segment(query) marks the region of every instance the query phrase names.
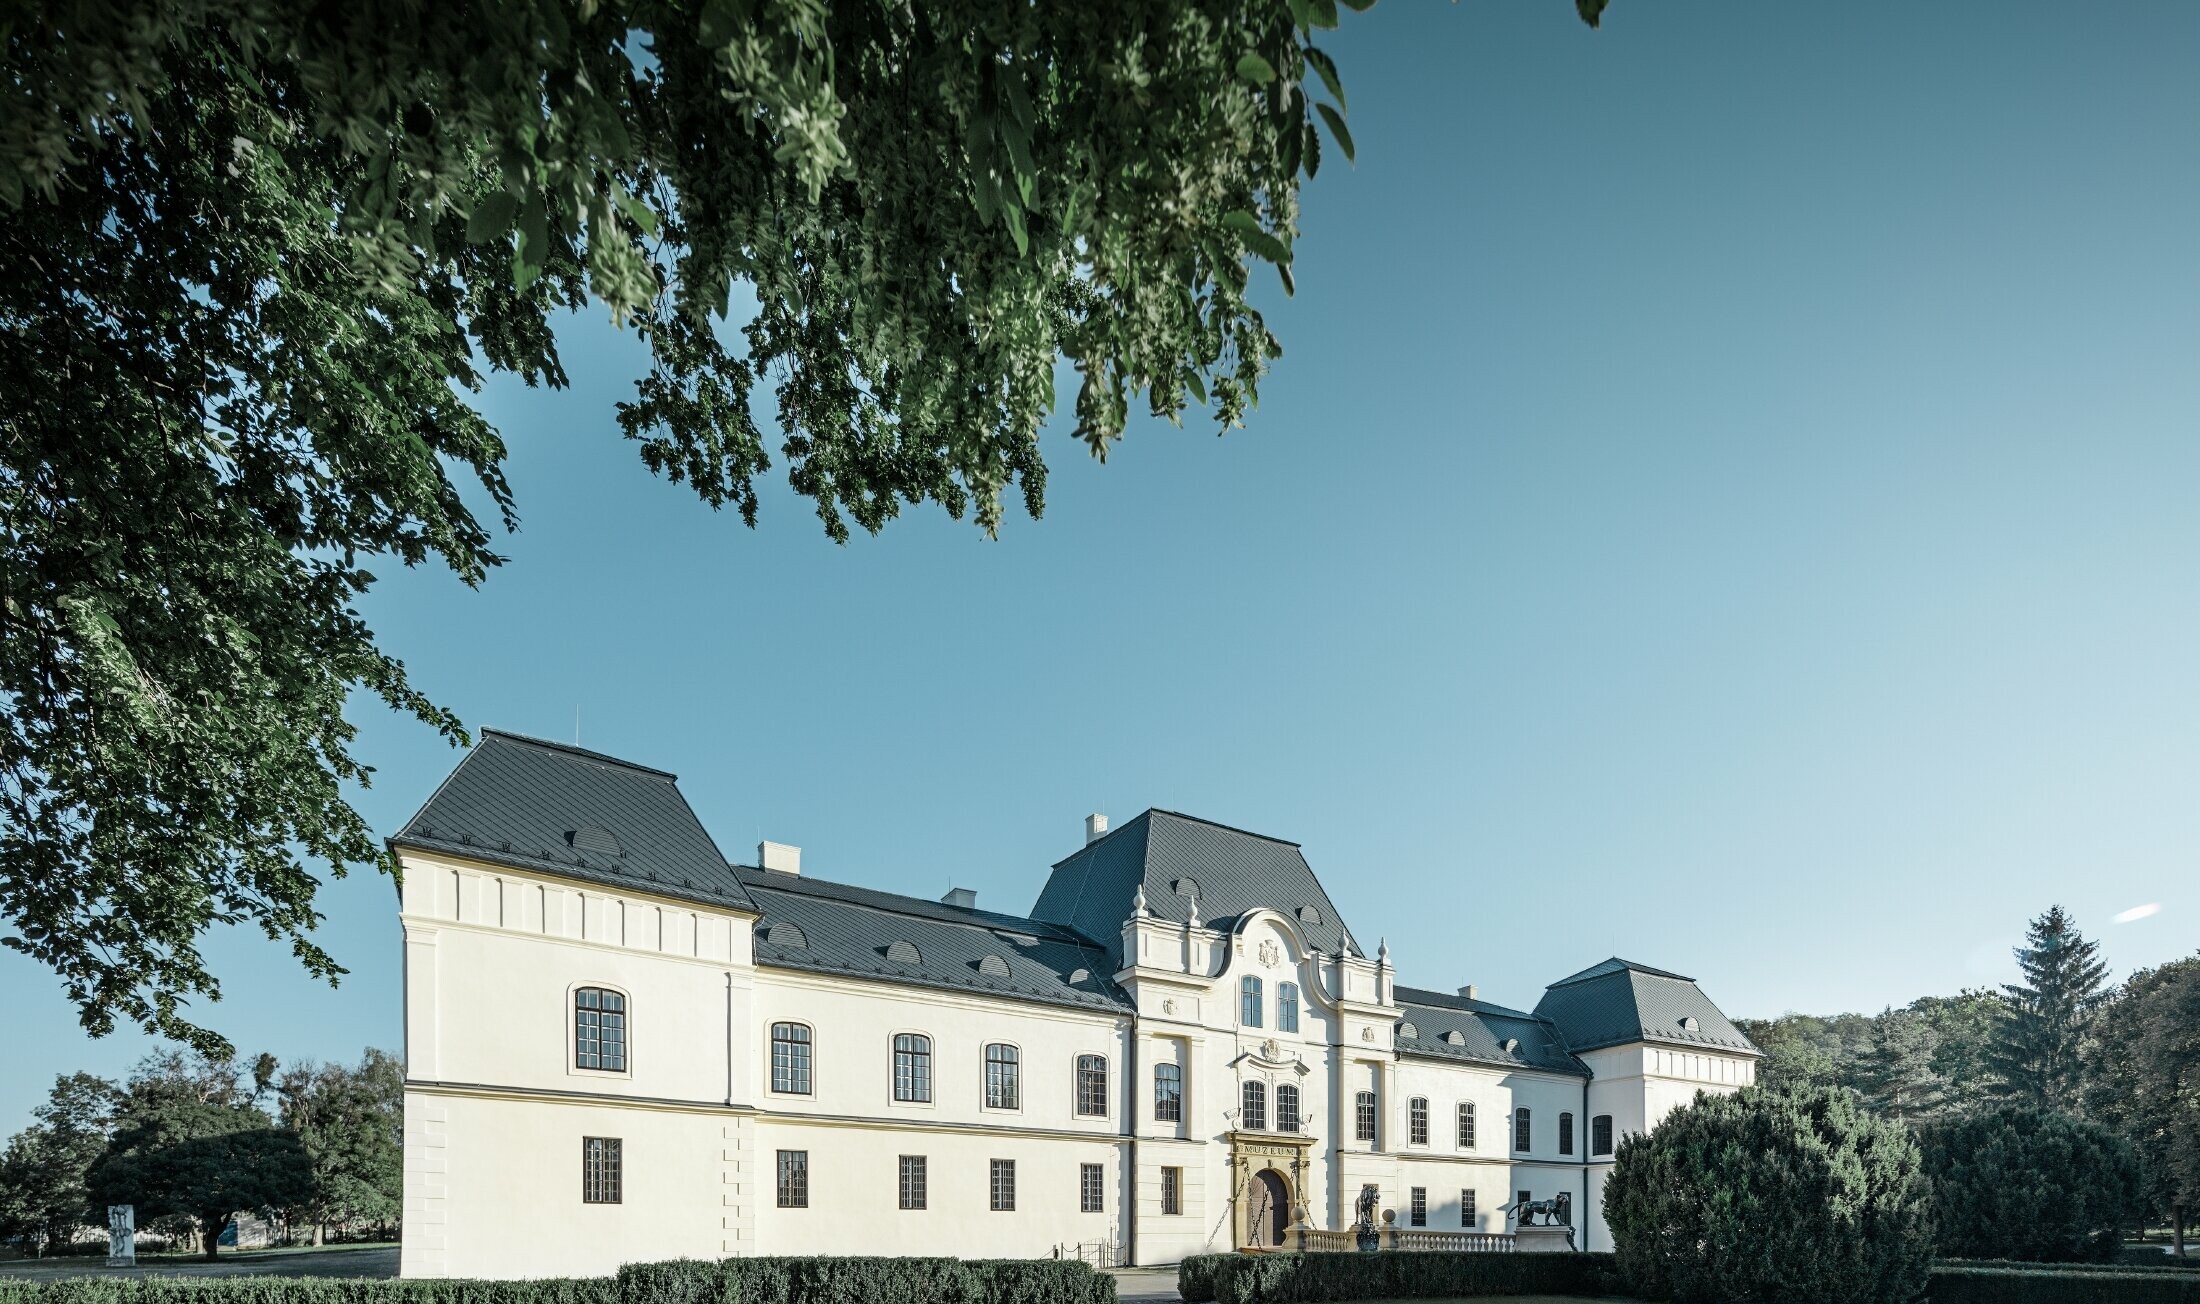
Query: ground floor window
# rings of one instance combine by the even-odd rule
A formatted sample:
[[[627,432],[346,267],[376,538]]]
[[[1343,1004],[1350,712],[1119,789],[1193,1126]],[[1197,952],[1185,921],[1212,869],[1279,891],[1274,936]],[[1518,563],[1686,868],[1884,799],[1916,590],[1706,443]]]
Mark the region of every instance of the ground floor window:
[[[1080,1164],[1080,1212],[1093,1213],[1103,1212],[1104,1178],[1103,1165],[1095,1163]]]
[[[1427,1207],[1426,1188],[1414,1187],[1410,1189],[1410,1226],[1425,1227],[1427,1223]]]
[[[1013,1211],[1016,1206],[1016,1179],[1015,1164],[1013,1160],[995,1159],[990,1161],[990,1208],[994,1211]]]
[[[1519,1209],[1531,1202],[1531,1193],[1526,1190],[1521,1190],[1517,1192],[1517,1198],[1515,1214],[1517,1218]]]
[[[1161,1210],[1164,1215],[1180,1215],[1182,1211],[1182,1177],[1183,1171],[1181,1167],[1163,1167],[1161,1171]]]
[[[901,1155],[899,1159],[898,1184],[899,1206],[902,1210],[923,1210],[927,1208],[927,1156]]]
[[[1475,1228],[1477,1219],[1475,1190],[1462,1188],[1460,1195],[1461,1215],[1461,1227],[1466,1228]]]
[[[808,1152],[804,1150],[778,1150],[777,1155],[777,1206],[783,1208],[807,1208],[809,1203],[808,1168]]]
[[[583,1202],[588,1203],[622,1203],[623,1141],[619,1138],[583,1137]]]

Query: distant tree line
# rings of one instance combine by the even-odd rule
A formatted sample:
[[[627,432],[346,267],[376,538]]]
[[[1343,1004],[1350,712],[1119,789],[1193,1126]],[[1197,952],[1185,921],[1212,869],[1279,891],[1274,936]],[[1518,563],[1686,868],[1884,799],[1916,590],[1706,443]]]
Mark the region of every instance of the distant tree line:
[[[87,1226],[104,1224],[109,1204],[133,1204],[141,1229],[198,1246],[212,1258],[224,1226],[239,1212],[266,1213],[289,1235],[321,1243],[329,1229],[392,1223],[401,1208],[402,1067],[394,1056],[369,1048],[356,1066],[299,1062],[286,1069],[270,1054],[249,1063],[172,1050],[151,1055],[121,1084],[82,1071],[60,1077],[30,1126],[12,1136],[0,1158],[0,1240],[17,1241],[35,1255],[75,1243]]]
[[[2168,1220],[2181,1253],[2188,1218],[2200,1205],[2200,955],[2136,973],[2111,987],[2098,943],[2085,937],[2059,905],[2032,921],[2017,956],[2020,982],[1943,997],[1929,996],[1876,1014],[1788,1015],[1736,1022],[1765,1053],[1758,1080],[1769,1089],[1799,1096],[1846,1088],[1877,1114],[1916,1123],[1930,1174],[1943,1196],[1937,1216],[1944,1253],[1988,1254],[1996,1238],[2016,1234],[2024,1246],[2075,1245],[2092,1233],[2074,1228],[2106,1206],[2122,1209],[2124,1226],[2149,1218]],[[1989,1207],[2049,1208],[2072,1225],[2013,1227],[2009,1216],[1979,1214]],[[2020,1192],[2044,1179],[2055,1189],[2027,1203]]]

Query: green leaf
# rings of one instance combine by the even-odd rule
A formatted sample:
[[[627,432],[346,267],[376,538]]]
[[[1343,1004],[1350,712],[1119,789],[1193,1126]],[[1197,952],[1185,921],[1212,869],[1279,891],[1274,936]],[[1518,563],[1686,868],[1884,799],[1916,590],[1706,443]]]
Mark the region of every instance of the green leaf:
[[[1002,212],[1020,255],[1027,255],[1029,251],[1029,240],[1022,209],[1014,204],[1003,205]]]
[[[1221,220],[1224,225],[1241,232],[1252,233],[1262,233],[1265,229],[1259,218],[1248,210],[1239,209],[1226,212]]]
[[[1295,279],[1291,266],[1286,263],[1277,264],[1277,270],[1287,296],[1295,296]]]
[[[1376,0],[1341,0],[1342,3],[1356,12],[1365,12],[1372,8]]]
[[[1183,376],[1185,386],[1194,396],[1199,404],[1204,405],[1209,401],[1207,390],[1199,373],[1195,370],[1188,369]]]
[[[1585,23],[1593,28],[1599,27],[1601,15],[1607,6],[1609,0],[1576,0],[1578,14]]]
[[[1237,61],[1236,70],[1238,77],[1254,85],[1267,86],[1276,80],[1276,73],[1269,61],[1256,52],[1247,52]]]
[[[1316,73],[1325,87],[1336,101],[1340,110],[1347,109],[1347,102],[1338,72],[1332,59],[1325,52],[1308,45],[1304,51],[1306,60]]]
[[[1328,127],[1348,161],[1355,161],[1355,150],[1353,142],[1342,115],[1329,105],[1324,103],[1316,106],[1319,114]]]
[[[1309,0],[1286,0],[1292,13],[1295,23],[1300,29],[1309,30],[1314,26],[1315,16]]]

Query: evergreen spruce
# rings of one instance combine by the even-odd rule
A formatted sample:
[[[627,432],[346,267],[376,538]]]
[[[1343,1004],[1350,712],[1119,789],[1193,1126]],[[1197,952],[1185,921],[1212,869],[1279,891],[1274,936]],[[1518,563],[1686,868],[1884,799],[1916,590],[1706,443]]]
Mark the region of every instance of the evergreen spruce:
[[[2081,1085],[2081,1044],[2088,1024],[2105,997],[2101,991],[2108,967],[2099,957],[2099,945],[2080,934],[2073,919],[2059,904],[2030,923],[2026,946],[2015,949],[2024,982],[2004,986],[2006,1009],[1988,1055],[1992,1067],[2002,1079],[2004,1095],[2040,1108],[2069,1109],[2077,1106]]]
[[[1898,1118],[1915,1119],[1929,1116],[1946,1106],[1948,1082],[1934,1066],[1941,1039],[1924,1016],[1914,1011],[1888,1008],[1874,1022],[1874,1038],[1861,1067],[1862,1088],[1868,1105],[1876,1112]]]

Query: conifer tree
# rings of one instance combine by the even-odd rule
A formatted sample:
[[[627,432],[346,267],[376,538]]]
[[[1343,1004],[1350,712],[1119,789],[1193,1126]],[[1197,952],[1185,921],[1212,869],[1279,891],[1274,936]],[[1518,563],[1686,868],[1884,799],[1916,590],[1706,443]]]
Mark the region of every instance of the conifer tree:
[[[2082,936],[2070,914],[2058,905],[2029,924],[2026,945],[2015,950],[2024,982],[2004,985],[2006,1009],[1990,1050],[1989,1061],[2004,1083],[2003,1094],[2039,1107],[2066,1110],[2078,1105],[2082,1075],[2081,1044],[2087,1025],[2105,997],[2102,988],[2108,967],[2099,957],[2099,944]]]
[[[1866,1102],[1876,1113],[1914,1120],[1933,1114],[1946,1105],[1948,1083],[1933,1065],[1941,1041],[1925,1017],[1913,1011],[1887,1008],[1875,1022],[1873,1040],[1865,1055],[1860,1074]]]

